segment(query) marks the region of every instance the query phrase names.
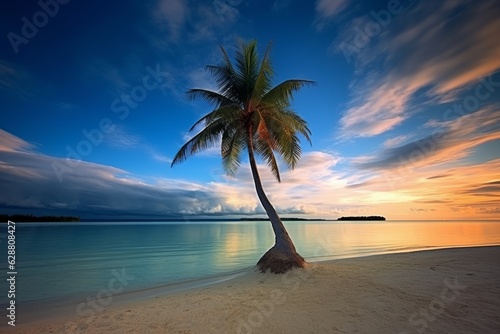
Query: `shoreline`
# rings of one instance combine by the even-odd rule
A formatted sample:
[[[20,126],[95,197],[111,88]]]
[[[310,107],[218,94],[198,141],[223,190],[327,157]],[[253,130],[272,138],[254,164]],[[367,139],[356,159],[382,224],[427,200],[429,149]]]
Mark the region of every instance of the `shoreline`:
[[[187,292],[198,289],[213,286],[246,275],[253,270],[253,266],[244,269],[207,277],[185,280],[180,280],[162,285],[121,292],[112,295],[111,303],[102,309],[109,310],[122,306],[150,299],[172,295],[183,292]],[[60,298],[31,301],[20,301],[19,303],[27,306],[22,312],[29,315],[24,317],[24,323],[28,324],[32,324],[45,319],[57,319],[75,315],[80,304],[89,304],[85,299],[89,294],[79,294],[78,297],[74,297],[69,301],[65,301]],[[47,308],[46,304],[51,302],[58,303],[53,307]],[[88,308],[82,310],[82,313],[89,313]],[[96,292],[92,293],[95,297]],[[101,312],[98,309],[96,313]]]
[[[109,309],[114,307],[147,299],[158,296],[164,296],[182,292],[189,291],[204,287],[210,287],[219,283],[251,274],[255,270],[256,266],[252,266],[240,269],[208,276],[188,279],[181,279],[159,285],[154,285],[147,287],[132,289],[127,289],[119,293],[113,294],[112,302],[104,309]],[[82,303],[90,295],[95,295],[97,291],[91,291],[84,293],[72,294],[65,298],[51,298],[39,300],[25,301],[21,300],[17,301],[29,316],[24,318],[24,321],[31,323],[47,318],[58,318],[76,314],[78,305]],[[368,257],[431,251],[464,248],[491,247],[500,247],[500,244],[484,244],[486,245],[460,246],[448,247],[450,246],[436,247],[432,246],[415,248],[398,248],[387,250],[382,250],[342,254],[333,256],[324,256],[306,259],[309,265],[314,266],[342,260],[355,259],[360,259]],[[0,304],[1,308],[9,306],[6,304]],[[46,306],[52,304],[51,308]]]
[[[166,292],[164,287],[149,289],[147,294],[143,291],[115,296],[109,306],[101,310],[87,311],[84,316],[79,316],[74,308],[63,314],[22,324],[24,317],[22,307],[18,311],[17,329],[27,333],[67,332],[94,333],[148,332],[153,333],[286,333],[338,333],[358,331],[362,333],[416,333],[425,327],[426,333],[455,332],[465,329],[467,333],[494,332],[500,330],[500,268],[497,260],[500,256],[500,246],[483,246],[433,249],[314,262],[306,269],[292,271],[284,275],[261,274],[251,269],[225,280],[198,287],[181,287],[175,291]],[[0,331],[6,326],[5,319]]]

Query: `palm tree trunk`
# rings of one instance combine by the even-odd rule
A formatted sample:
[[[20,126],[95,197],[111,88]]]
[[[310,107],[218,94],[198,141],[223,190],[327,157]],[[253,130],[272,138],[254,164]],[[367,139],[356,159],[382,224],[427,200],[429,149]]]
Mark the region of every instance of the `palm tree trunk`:
[[[280,248],[285,247],[289,247],[294,250],[296,250],[283,224],[276,211],[268,199],[263,189],[260,177],[252,150],[249,149],[249,157],[252,174],[258,198],[263,206],[271,222],[272,227],[275,235],[275,242],[276,246]]]
[[[262,272],[269,270],[274,273],[283,273],[295,267],[303,268],[306,265],[304,259],[297,253],[294,245],[290,237],[276,211],[265,194],[255,160],[251,127],[248,132],[247,143],[250,164],[257,195],[269,218],[275,235],[275,245],[264,254],[257,264]]]

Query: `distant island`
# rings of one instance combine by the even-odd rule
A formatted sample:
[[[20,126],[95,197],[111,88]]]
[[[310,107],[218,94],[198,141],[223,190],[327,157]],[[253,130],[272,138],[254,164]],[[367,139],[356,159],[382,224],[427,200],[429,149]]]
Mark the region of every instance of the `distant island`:
[[[336,220],[340,221],[385,221],[386,219],[385,217],[381,216],[349,216],[345,217],[341,217]]]
[[[328,221],[325,219],[312,219],[293,217],[285,217],[283,218],[279,218],[283,221]],[[269,218],[240,218],[240,221],[269,221]]]
[[[0,215],[0,221],[5,223],[9,220],[17,223],[18,222],[79,222],[81,218],[70,216],[38,216],[19,214],[12,215]]]

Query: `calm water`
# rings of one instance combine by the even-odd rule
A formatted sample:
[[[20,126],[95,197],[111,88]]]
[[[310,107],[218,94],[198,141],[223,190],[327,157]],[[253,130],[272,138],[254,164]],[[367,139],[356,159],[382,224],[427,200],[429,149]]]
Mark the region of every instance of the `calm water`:
[[[272,246],[274,238],[269,222],[247,222],[195,223],[180,222],[176,223],[25,223],[16,225],[17,301],[32,301],[66,299],[82,300],[107,287],[117,273],[124,273],[128,278],[125,292],[169,284],[173,282],[227,274],[253,266],[264,252]],[[487,245],[500,245],[500,222],[458,222],[408,222],[289,222],[285,224],[300,254],[308,260],[313,261],[443,247]],[[2,225],[1,236],[1,248],[6,249],[6,228]],[[0,265],[1,272],[7,273],[6,255]],[[1,291],[7,291],[6,280],[2,279]]]

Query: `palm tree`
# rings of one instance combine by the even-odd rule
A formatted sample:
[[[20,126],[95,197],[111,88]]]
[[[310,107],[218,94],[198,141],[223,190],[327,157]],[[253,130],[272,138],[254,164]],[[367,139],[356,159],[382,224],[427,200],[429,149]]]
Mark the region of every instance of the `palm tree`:
[[[311,143],[310,132],[306,122],[289,107],[294,93],[304,86],[314,82],[306,80],[287,80],[273,87],[271,82],[274,75],[269,56],[270,48],[269,44],[261,60],[258,55],[256,40],[245,44],[241,43],[235,54],[235,64],[232,63],[225,49],[221,46],[222,62],[218,65],[210,65],[206,67],[219,86],[217,91],[202,89],[190,89],[187,93],[190,99],[203,98],[215,108],[199,120],[190,128],[190,132],[200,126],[204,128],[183,145],[173,159],[172,166],[183,161],[189,156],[220,143],[223,166],[226,172],[231,175],[235,174],[240,164],[242,151],[247,150],[249,161],[257,195],[269,218],[275,235],[275,245],[262,256],[257,265],[262,272],[269,270],[274,273],[283,273],[293,268],[303,268],[306,264],[305,260],[298,254],[292,241],[276,211],[265,194],[259,174],[255,156],[259,156],[266,161],[277,180],[281,182],[276,153],[291,170],[295,167],[301,155],[301,150],[298,134],[302,135]]]

